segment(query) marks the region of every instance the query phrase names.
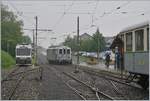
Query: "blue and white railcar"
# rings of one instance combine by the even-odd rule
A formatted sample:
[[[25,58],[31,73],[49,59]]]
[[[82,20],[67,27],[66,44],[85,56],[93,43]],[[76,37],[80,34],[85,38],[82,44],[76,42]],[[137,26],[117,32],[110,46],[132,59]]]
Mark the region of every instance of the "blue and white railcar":
[[[122,40],[124,44],[123,46],[124,54],[124,64],[125,70],[129,72],[131,74],[140,75],[140,78],[139,83],[142,87],[147,88],[149,84],[149,22],[144,22],[133,26],[131,26],[121,31],[118,35]]]

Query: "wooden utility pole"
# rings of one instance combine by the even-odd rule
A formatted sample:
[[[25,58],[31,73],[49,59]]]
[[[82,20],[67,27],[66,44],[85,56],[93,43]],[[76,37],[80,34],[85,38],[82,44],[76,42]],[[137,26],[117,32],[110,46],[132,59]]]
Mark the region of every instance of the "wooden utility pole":
[[[78,15],[77,22],[77,40],[78,50],[78,54],[77,63],[79,66],[79,45],[80,47],[79,38],[79,17]]]
[[[36,59],[36,64],[38,64],[38,63],[37,59],[38,61],[37,57],[38,59],[37,51],[38,46],[37,45],[37,33],[38,21],[38,17],[37,16],[35,17],[36,23],[36,29],[35,27],[36,35],[36,57],[35,61]]]
[[[98,51],[97,55],[97,59],[99,63],[99,44],[100,46],[99,37],[99,33],[97,33],[98,35],[98,44],[97,49],[98,47],[97,53]]]
[[[79,49],[80,45],[79,40],[79,15],[77,18],[77,63],[76,70],[74,71],[78,72],[79,64]]]

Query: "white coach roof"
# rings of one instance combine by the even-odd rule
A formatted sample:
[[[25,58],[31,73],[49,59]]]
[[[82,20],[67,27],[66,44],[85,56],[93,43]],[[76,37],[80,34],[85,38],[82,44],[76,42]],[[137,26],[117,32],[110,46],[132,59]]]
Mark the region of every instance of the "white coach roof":
[[[66,46],[51,46],[47,49],[60,49],[65,48],[70,49],[70,47]]]
[[[19,44],[15,47],[18,48],[23,47],[32,48],[31,44]]]
[[[137,24],[127,27],[124,29],[120,31],[120,33],[128,31],[135,29],[144,27],[149,25],[149,21],[147,21]]]

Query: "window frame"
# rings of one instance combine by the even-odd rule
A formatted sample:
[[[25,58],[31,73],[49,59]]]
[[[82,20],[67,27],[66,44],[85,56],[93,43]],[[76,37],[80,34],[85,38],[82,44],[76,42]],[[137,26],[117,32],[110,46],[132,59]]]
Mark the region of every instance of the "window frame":
[[[125,42],[126,40],[126,52],[132,52],[133,50],[132,51],[133,45],[133,32],[128,32],[126,33],[125,34],[126,39]],[[131,38],[131,45],[129,50],[129,44],[128,46],[127,42],[129,42],[128,38],[127,38],[130,34]]]
[[[144,51],[144,29],[139,29],[134,31],[135,33],[135,51]],[[139,37],[138,34],[140,35],[142,33],[138,33],[138,31],[142,31],[143,33],[142,32],[143,37],[142,40],[140,39],[141,40],[140,42],[137,38]],[[139,46],[137,45],[140,44]],[[141,36],[140,37],[141,39]],[[143,44],[143,45],[142,46],[142,44]]]

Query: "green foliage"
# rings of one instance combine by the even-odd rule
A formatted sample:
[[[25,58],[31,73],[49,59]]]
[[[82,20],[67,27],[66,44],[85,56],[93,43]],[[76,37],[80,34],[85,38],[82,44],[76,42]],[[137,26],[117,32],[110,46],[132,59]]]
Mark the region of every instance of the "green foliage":
[[[31,44],[31,40],[29,36],[22,36],[22,43]]]
[[[87,40],[81,40],[80,43],[80,50],[83,51],[88,51],[86,52],[94,51],[93,44],[93,40],[91,39]]]
[[[94,52],[98,52],[97,51],[99,47],[99,51],[103,51],[105,47],[105,41],[103,35],[99,32],[98,28],[97,30],[93,35],[91,38],[91,39],[84,40],[80,40],[80,51]],[[76,37],[72,38],[69,36],[68,36],[65,41],[64,44],[65,45],[71,47],[72,50],[75,51],[77,50],[77,44]]]
[[[13,66],[14,64],[15,66],[15,61],[11,55],[4,51],[1,51],[1,64],[2,68],[9,68]]]
[[[6,6],[2,5],[1,6],[1,46],[2,50],[6,51],[7,52],[12,56],[14,57],[15,55],[15,49],[16,45],[22,43],[22,39],[25,39],[23,38],[27,39],[23,36],[22,28],[23,24],[23,22],[19,20],[18,22],[17,17],[17,16],[12,13],[14,12],[8,11],[8,8]]]
[[[69,36],[68,35],[64,43],[62,43],[66,46],[70,47],[72,50],[72,51],[76,51],[77,49],[77,44],[75,36],[74,38],[72,38]]]
[[[93,50],[98,50],[99,47],[99,51],[103,51],[105,47],[106,44],[103,36],[102,33],[99,32],[99,29],[97,29],[96,33],[93,34],[93,42],[95,43],[91,43],[96,46],[92,47],[95,49]]]

